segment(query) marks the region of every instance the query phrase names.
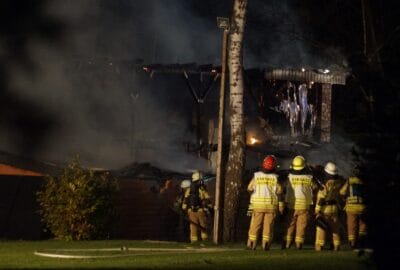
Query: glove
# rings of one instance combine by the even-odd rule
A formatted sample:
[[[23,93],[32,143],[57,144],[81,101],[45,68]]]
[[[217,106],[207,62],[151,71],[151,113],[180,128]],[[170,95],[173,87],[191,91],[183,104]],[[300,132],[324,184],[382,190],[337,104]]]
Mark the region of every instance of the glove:
[[[186,204],[182,204],[182,205],[181,209],[185,212],[187,212],[188,208],[187,210],[187,205]]]
[[[250,217],[252,216],[253,209],[252,211],[252,209],[248,209],[246,215]]]
[[[318,205],[320,205],[321,206],[326,204],[326,202],[325,198],[321,198],[318,203]]]
[[[249,207],[247,210],[247,211],[246,215],[250,217],[251,215],[252,217],[253,209]]]
[[[284,206],[279,206],[279,210],[278,208],[280,215],[283,215],[284,214],[284,210],[285,210]]]

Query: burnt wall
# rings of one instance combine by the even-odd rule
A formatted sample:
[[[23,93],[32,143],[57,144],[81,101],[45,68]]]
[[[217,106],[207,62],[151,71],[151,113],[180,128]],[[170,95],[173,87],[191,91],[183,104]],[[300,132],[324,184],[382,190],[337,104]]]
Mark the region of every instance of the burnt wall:
[[[120,192],[118,199],[118,211],[119,215],[118,230],[118,237],[124,239],[141,239],[160,240],[177,241],[188,240],[189,232],[183,226],[187,225],[173,206],[176,199],[179,195],[180,189],[180,181],[171,181],[169,185],[159,188],[153,188],[157,185],[156,181],[145,180],[119,179]],[[207,188],[213,201],[215,187],[214,182],[207,184]],[[212,229],[213,220],[210,220],[210,228]],[[211,238],[212,232],[209,233]]]
[[[125,239],[142,239],[165,240],[176,240],[177,236],[176,226],[180,216],[173,210],[173,203],[179,192],[178,187],[178,183],[174,183],[166,189],[160,190],[154,185],[158,184],[154,181],[142,180],[119,179],[120,192],[118,198],[118,212],[119,216],[118,229],[118,237]]]

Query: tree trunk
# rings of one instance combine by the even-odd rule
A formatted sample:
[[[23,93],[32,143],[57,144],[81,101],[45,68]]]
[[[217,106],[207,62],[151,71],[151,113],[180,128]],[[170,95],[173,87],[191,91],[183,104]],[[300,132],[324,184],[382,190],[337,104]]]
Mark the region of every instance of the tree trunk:
[[[243,90],[244,86],[243,79],[242,54],[243,36],[245,25],[245,17],[248,0],[235,0],[234,5],[230,32],[229,55],[228,61],[229,73],[230,97],[230,125],[231,137],[228,161],[226,168],[225,181],[224,219],[224,224],[223,239],[225,242],[234,240],[235,235],[236,219],[239,202],[239,192],[242,182],[244,163],[245,139],[243,112]]]

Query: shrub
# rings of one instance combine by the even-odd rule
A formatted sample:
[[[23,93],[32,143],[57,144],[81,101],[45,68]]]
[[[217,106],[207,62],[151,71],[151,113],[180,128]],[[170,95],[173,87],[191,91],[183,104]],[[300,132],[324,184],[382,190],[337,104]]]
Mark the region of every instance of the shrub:
[[[43,189],[37,193],[42,220],[57,239],[74,240],[104,239],[110,237],[116,216],[116,207],[117,183],[108,173],[97,173],[91,170],[82,168],[77,157],[63,171],[59,177],[46,176],[45,183]]]

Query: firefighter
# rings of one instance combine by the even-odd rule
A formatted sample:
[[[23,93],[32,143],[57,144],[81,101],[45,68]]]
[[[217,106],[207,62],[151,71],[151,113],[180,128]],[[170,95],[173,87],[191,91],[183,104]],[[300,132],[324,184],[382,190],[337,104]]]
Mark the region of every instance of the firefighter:
[[[180,190],[179,194],[176,198],[174,205],[174,210],[175,208],[177,212],[179,211],[183,211],[182,207],[183,201],[184,203],[184,198],[186,191],[190,188],[191,182],[190,180],[183,180],[180,185]]]
[[[178,241],[182,242],[186,242],[190,239],[188,239],[189,233],[189,225],[187,216],[186,211],[182,210],[182,206],[184,199],[184,197],[186,192],[189,188],[191,184],[191,180],[183,180],[180,185],[180,192],[175,201],[174,206],[174,211],[179,214],[178,231]]]
[[[360,172],[358,167],[353,169],[352,175],[344,185],[340,191],[340,194],[344,196],[346,203],[344,208],[346,213],[347,221],[347,229],[349,245],[353,249],[359,246],[364,243],[367,232],[367,227],[365,217],[366,208],[365,201],[365,187],[363,182],[359,176]]]
[[[278,211],[282,213],[283,211],[283,206],[282,187],[278,180],[278,175],[276,172],[277,162],[275,157],[271,155],[264,157],[261,171],[255,172],[253,177],[248,186],[248,191],[251,192],[250,202],[251,218],[250,226],[248,234],[248,238],[247,247],[255,251],[257,243],[257,238],[261,228],[263,225],[262,234],[262,246],[263,250],[268,250],[272,241],[273,233],[274,221]]]
[[[340,237],[339,233],[340,229],[340,223],[338,215],[338,204],[340,200],[340,190],[344,183],[338,175],[336,163],[331,162],[327,162],[324,168],[324,180],[322,186],[318,192],[315,209],[316,219],[316,228],[315,251],[321,251],[325,244],[326,235],[328,232],[332,233],[333,248],[335,251],[339,250],[340,244]]]
[[[299,155],[292,160],[291,168],[289,172],[285,186],[285,204],[287,208],[286,225],[286,231],[282,248],[290,248],[292,244],[294,233],[296,238],[294,238],[297,249],[302,249],[304,241],[306,228],[308,223],[310,208],[313,203],[313,191],[317,188],[310,170],[306,165],[306,161],[304,157]]]
[[[183,210],[187,210],[188,214],[188,218],[190,223],[190,240],[192,244],[198,241],[198,233],[199,229],[202,241],[208,240],[208,218],[210,215],[210,210],[212,207],[210,197],[202,180],[202,173],[198,171],[194,171],[192,175],[192,181],[190,187],[186,190],[182,207]]]

